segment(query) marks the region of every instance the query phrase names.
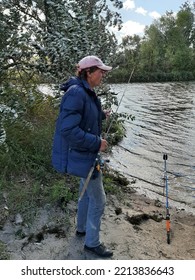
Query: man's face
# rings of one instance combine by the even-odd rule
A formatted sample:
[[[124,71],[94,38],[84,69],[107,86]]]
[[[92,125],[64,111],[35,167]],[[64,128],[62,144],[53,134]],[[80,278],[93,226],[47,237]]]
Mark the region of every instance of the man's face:
[[[103,77],[105,76],[106,72],[107,71],[102,70],[98,68],[98,69],[91,73],[88,73],[88,78],[87,80],[89,84],[91,87],[92,88],[96,87],[96,86],[100,85],[101,82]]]

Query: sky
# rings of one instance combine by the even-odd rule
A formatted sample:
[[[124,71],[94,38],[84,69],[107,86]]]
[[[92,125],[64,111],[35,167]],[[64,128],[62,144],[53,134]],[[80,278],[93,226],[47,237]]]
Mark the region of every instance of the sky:
[[[122,17],[123,23],[123,27],[119,32],[115,29],[112,28],[112,30],[116,35],[117,39],[120,41],[123,36],[137,34],[140,36],[142,36],[146,25],[151,25],[155,19],[157,19],[166,13],[166,11],[172,11],[176,14],[180,9],[181,5],[185,3],[187,0],[123,0],[123,8],[119,10]],[[190,3],[195,1],[191,0],[188,0]]]

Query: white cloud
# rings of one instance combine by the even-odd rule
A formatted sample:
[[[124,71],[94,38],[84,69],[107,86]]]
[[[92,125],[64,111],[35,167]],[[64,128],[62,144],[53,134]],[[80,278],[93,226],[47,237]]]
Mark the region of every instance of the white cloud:
[[[141,33],[143,33],[145,26],[146,25],[143,25],[138,22],[132,21],[130,20],[128,21],[123,24],[122,30],[121,28],[121,33],[123,33],[125,35],[131,35]]]
[[[126,0],[123,4],[123,8],[126,10],[134,9],[135,7],[135,2],[132,0]]]
[[[152,12],[150,12],[149,15],[151,17],[154,19],[157,19],[161,17],[161,16],[158,12],[154,11]]]
[[[132,35],[136,34],[142,36],[144,32],[145,25],[141,24],[138,22],[132,21],[130,20],[124,23],[123,22],[123,26],[121,30],[119,31],[115,28],[110,28],[111,31],[115,34],[117,39],[118,39],[119,43],[121,42],[122,38],[128,35],[132,36]]]
[[[143,9],[145,8],[140,7],[136,9],[135,12],[139,14],[141,14],[145,16],[147,14],[147,10]]]

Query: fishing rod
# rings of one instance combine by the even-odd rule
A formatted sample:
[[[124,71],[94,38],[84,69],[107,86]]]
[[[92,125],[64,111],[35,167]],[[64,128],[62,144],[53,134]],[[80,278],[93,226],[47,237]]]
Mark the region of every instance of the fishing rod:
[[[86,190],[88,185],[91,178],[96,165],[97,165],[98,159],[99,158],[96,158],[93,165],[92,166],[85,181],[85,182],[79,197],[79,201],[81,200]]]
[[[165,183],[166,199],[166,223],[167,239],[167,243],[170,244],[170,216],[169,209],[168,192],[168,182],[167,171],[166,162],[168,158],[167,154],[163,154],[164,166],[164,179]]]
[[[101,157],[100,153],[99,152],[88,174],[83,187],[78,200],[80,201],[82,198],[88,186],[90,180],[93,174],[93,172],[95,169],[96,168],[99,173],[100,171],[103,167],[105,162],[109,162],[109,160],[103,160]]]
[[[80,201],[82,198],[88,186],[90,180],[93,174],[93,172],[95,168],[99,171],[103,168],[105,160],[107,163],[110,160],[106,160],[101,159],[101,156],[99,152],[88,174],[78,200]],[[127,87],[131,80],[135,67],[134,67],[132,71],[131,72],[130,76],[128,80],[128,82],[122,96],[116,109],[115,114],[116,114],[119,108],[125,93]],[[109,132],[114,120],[114,117],[113,117],[110,123],[106,133],[104,139],[107,139],[108,135]]]

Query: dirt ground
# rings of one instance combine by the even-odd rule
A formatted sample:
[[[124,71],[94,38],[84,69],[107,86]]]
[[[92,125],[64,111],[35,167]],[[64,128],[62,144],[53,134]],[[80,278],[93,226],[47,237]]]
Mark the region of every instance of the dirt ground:
[[[171,232],[171,241],[169,245],[167,242],[166,224],[165,220],[166,212],[165,206],[161,201],[148,199],[145,195],[139,195],[137,192],[127,191],[124,199],[119,201],[114,195],[107,195],[107,204],[102,221],[101,232],[101,241],[114,252],[112,260],[165,260],[169,259],[176,260],[195,260],[195,216],[187,212],[183,209],[174,208],[170,208]],[[0,240],[6,244],[11,260],[19,260],[23,259],[30,260],[92,260],[100,258],[91,253],[83,251],[84,237],[75,237],[76,222],[76,203],[72,202],[67,205],[66,213],[59,207],[52,208],[48,205],[40,209],[31,228],[25,226],[19,218],[16,222],[8,220],[3,228],[0,232]],[[70,221],[66,223],[60,223],[65,215],[70,216]]]

